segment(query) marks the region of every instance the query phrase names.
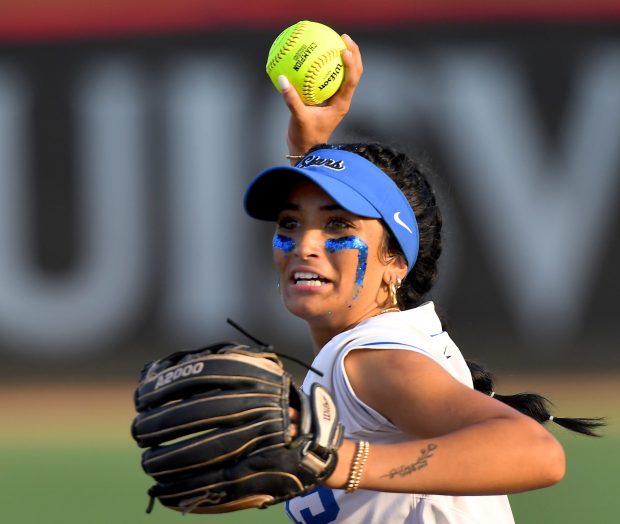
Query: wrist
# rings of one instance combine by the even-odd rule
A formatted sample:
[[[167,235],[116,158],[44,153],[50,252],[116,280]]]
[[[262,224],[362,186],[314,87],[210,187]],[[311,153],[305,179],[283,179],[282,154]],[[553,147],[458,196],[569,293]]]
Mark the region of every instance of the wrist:
[[[288,149],[288,153],[284,156],[290,161],[291,165],[295,165],[305,156],[305,152],[302,148],[294,146],[289,145]]]
[[[356,490],[357,490],[360,485],[362,476],[363,476],[365,466],[369,453],[369,448],[370,446],[368,441],[358,441],[356,445],[356,449],[354,457],[351,463],[350,471],[345,489],[347,493],[351,493]]]
[[[329,137],[318,137],[305,137],[305,139],[300,141],[298,140],[287,139],[288,154],[292,156],[300,155],[305,156],[311,148],[318,145],[327,143]]]
[[[351,465],[354,459],[356,452],[356,442],[348,439],[344,439],[342,444],[338,451],[338,460],[337,465],[333,473],[325,480],[324,484],[328,487],[334,489],[345,489],[348,482],[351,469]]]
[[[288,147],[288,153],[287,157],[289,156],[294,157],[298,157],[303,158],[310,147],[306,148],[304,146],[290,145]]]

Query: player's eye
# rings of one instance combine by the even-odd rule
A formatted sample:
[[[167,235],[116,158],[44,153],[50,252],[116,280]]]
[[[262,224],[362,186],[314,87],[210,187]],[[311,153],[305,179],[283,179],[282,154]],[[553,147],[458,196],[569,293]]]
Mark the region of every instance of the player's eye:
[[[354,224],[350,221],[342,217],[330,217],[327,224],[327,229],[334,231],[342,231],[348,229],[355,228]]]
[[[285,230],[290,230],[294,229],[299,226],[299,222],[294,218],[290,216],[283,216],[278,219],[277,224],[278,229]]]

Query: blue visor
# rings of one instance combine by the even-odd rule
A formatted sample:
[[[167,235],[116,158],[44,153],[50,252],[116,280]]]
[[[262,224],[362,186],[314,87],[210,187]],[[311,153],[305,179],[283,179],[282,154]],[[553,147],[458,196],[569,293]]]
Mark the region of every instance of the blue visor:
[[[287,198],[291,187],[302,176],[316,184],[344,209],[354,214],[364,217],[382,219],[398,242],[406,258],[409,272],[412,268],[418,255],[419,239],[418,228],[414,213],[407,199],[390,177],[371,162],[357,154],[339,149],[321,149],[309,153],[295,166],[277,166],[269,168],[256,176],[247,189],[244,201],[245,210],[252,217],[263,220],[275,221]]]

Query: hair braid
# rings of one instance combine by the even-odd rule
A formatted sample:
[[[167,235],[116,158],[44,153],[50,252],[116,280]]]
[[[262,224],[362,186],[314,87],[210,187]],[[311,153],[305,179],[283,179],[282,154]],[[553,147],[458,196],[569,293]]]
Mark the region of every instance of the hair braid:
[[[551,421],[569,430],[589,436],[600,436],[596,431],[607,425],[604,417],[588,418],[567,418],[552,416],[551,409],[552,403],[545,397],[536,393],[520,393],[508,395],[498,394],[494,391],[494,376],[485,368],[476,362],[465,360],[472,375],[473,384],[475,389],[492,397],[543,424]]]

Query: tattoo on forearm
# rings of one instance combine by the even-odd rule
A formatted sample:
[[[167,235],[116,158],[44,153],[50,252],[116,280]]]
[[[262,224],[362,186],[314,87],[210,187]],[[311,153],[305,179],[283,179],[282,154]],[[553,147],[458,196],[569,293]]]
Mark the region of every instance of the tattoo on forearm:
[[[392,469],[386,474],[381,477],[388,477],[391,479],[397,476],[403,477],[421,469],[427,466],[429,460],[433,455],[434,450],[439,446],[430,442],[426,447],[420,450],[420,455],[414,463],[408,464],[404,464],[398,467]]]

